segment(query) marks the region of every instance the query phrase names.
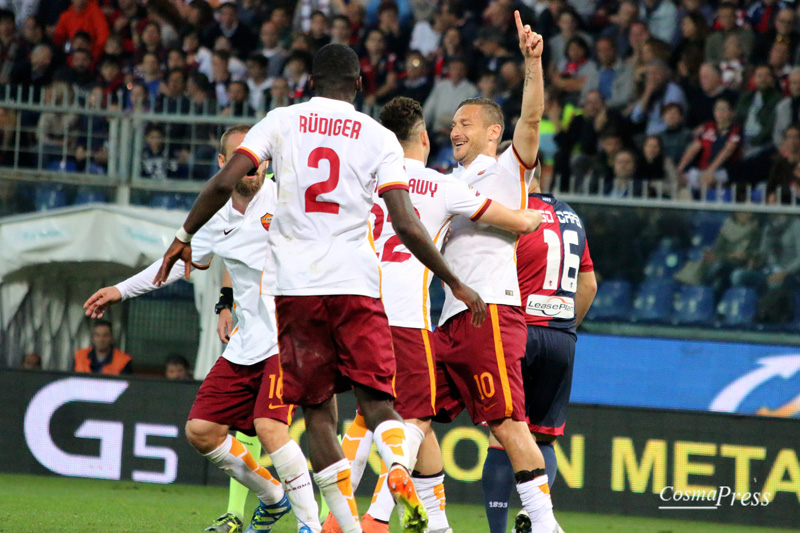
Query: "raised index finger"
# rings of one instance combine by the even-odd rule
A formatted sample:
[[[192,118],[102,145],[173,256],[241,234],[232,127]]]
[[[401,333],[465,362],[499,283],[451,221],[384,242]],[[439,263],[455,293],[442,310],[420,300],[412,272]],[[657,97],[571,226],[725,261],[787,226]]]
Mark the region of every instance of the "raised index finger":
[[[518,10],[515,10],[514,14],[515,18],[515,21],[518,33],[520,35],[524,34],[524,27],[522,23],[520,14]]]

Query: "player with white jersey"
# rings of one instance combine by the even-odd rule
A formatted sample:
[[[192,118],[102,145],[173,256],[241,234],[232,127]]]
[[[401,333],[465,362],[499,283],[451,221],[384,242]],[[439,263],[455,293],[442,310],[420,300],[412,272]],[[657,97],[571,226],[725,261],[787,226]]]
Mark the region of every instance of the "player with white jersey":
[[[293,406],[283,403],[279,394],[280,375],[274,298],[261,296],[262,271],[266,255],[265,237],[270,229],[277,199],[276,184],[260,171],[244,177],[238,183],[231,199],[195,236],[190,264],[172,270],[166,284],[182,278],[187,268],[207,268],[215,255],[221,257],[232,281],[237,324],[223,353],[204,380],[188,417],[185,434],[193,447],[237,481],[254,492],[261,502],[247,531],[268,530],[278,518],[293,508],[298,520],[298,530],[303,533],[320,531],[317,507],[306,460],[298,444],[289,438],[288,425],[291,421]],[[114,286],[101,289],[84,304],[88,316],[99,317],[109,305],[158,289],[152,282],[161,265],[158,261],[140,273]],[[239,439],[228,434],[229,427],[247,434],[257,433],[284,483],[284,489],[257,461]],[[236,126],[226,131],[221,138],[218,164],[222,167],[242,141],[250,126]],[[242,531],[241,507],[220,517],[207,531]]]
[[[444,249],[445,257],[457,272],[475,286],[488,304],[490,327],[475,328],[471,325],[470,312],[456,301],[448,290],[439,327],[435,332],[435,348],[441,380],[437,374],[437,418],[450,419],[466,407],[474,423],[487,423],[492,433],[505,448],[512,463],[521,500],[532,521],[532,532],[550,533],[561,530],[553,514],[544,460],[525,423],[525,399],[520,362],[525,353],[526,329],[521,307],[515,260],[517,236],[482,224],[457,219],[451,224],[449,240]],[[515,126],[512,147],[494,161],[498,142],[502,137],[504,118],[498,105],[489,99],[476,98],[461,103],[454,117],[451,135],[455,159],[462,165],[455,177],[510,208],[521,209],[527,206],[527,191],[537,159],[539,143],[539,128],[544,106],[544,93],[541,55],[544,47],[541,36],[522,24],[519,13],[515,12],[516,24],[526,71],[520,117]]]
[[[316,481],[331,510],[345,532],[361,531],[350,481],[350,468],[336,437],[335,393],[354,388],[368,427],[374,431],[377,448],[389,468],[388,481],[391,492],[405,506],[404,528],[422,532],[428,521],[408,471],[423,436],[418,428],[406,425],[393,409],[395,363],[388,322],[380,297],[380,269],[372,244],[368,220],[375,190],[384,197],[400,240],[450,287],[455,295],[467,302],[477,324],[484,319],[485,306],[478,295],[454,276],[416,216],[410,202],[401,146],[393,135],[370,117],[354,110],[352,103],[361,85],[359,58],[348,46],[329,44],[316,53],[313,63],[311,82],[317,96],[304,103],[271,111],[247,136],[235,155],[204,189],[168,251],[155,282],[165,281],[174,262],[191,254],[190,238],[224,203],[241,176],[265,159],[272,159],[278,183],[278,204],[268,240],[267,270],[275,268],[275,283],[264,284],[261,288],[275,295],[284,401],[303,405],[308,430],[310,454]]]
[[[413,474],[414,480],[429,516],[430,533],[443,533],[449,529],[444,507],[442,460],[435,436],[431,430],[431,419],[435,413],[435,355],[432,351],[429,288],[432,276],[430,270],[409,253],[397,236],[387,214],[385,202],[377,196],[372,211],[374,217],[373,236],[382,271],[381,285],[382,297],[391,329],[397,367],[395,387],[399,392],[394,408],[408,423],[412,423],[426,434],[426,454],[420,454]],[[410,98],[396,97],[384,106],[380,116],[382,124],[395,134],[403,148],[411,200],[417,214],[437,246],[441,246],[451,220],[459,216],[489,224],[520,234],[534,231],[542,220],[539,211],[522,210],[512,211],[482,195],[468,185],[425,166],[431,148],[420,104]],[[394,503],[384,482],[385,469],[378,481],[370,508],[361,523],[366,532],[388,532],[388,524]],[[358,453],[368,456],[370,436],[361,416],[357,415],[344,437],[343,444],[347,458],[359,465],[366,462],[366,457],[356,457]],[[323,526],[324,533],[337,531],[330,516]],[[354,487],[358,484],[363,468],[354,468]]]

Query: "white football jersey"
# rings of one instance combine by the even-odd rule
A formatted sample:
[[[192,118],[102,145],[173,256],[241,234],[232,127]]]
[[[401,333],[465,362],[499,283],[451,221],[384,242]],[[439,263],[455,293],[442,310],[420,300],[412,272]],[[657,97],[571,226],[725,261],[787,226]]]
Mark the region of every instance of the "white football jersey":
[[[208,265],[215,255],[220,257],[231,276],[234,288],[234,314],[237,320],[237,325],[222,355],[231,362],[242,365],[256,364],[278,352],[274,297],[260,295],[260,287],[267,246],[265,238],[269,229],[276,202],[276,184],[267,179],[259,192],[252,199],[243,214],[234,209],[230,199],[192,238],[192,261],[199,266]],[[151,283],[161,265],[160,259],[140,273],[116,285],[124,300],[159,288]],[[170,271],[167,284],[182,279],[185,270],[183,262],[179,260]]]
[[[271,158],[278,185],[278,199],[275,217],[270,232],[265,271],[275,271],[275,284],[263,284],[262,291],[276,295],[362,295],[376,298],[380,296],[380,269],[373,246],[369,220],[375,189],[380,194],[395,188],[407,189],[408,183],[403,166],[403,151],[395,136],[371,117],[356,111],[350,103],[316,96],[307,102],[273,110],[249,131],[237,152],[247,155],[255,163]]]
[[[520,298],[516,265],[516,251],[517,235],[491,226],[459,218],[452,222],[448,241],[444,251],[444,257],[462,282],[477,291],[486,303],[520,306]],[[460,169],[454,174],[457,179],[474,187],[483,194],[490,194],[492,199],[511,209],[524,209],[527,204],[527,190],[533,175],[532,169],[527,169],[519,160],[512,145],[496,160],[481,154],[467,169]],[[446,323],[449,318],[467,309],[465,304],[453,297],[449,287],[445,286],[445,302],[439,325]]]
[[[430,305],[429,290],[432,274],[399,240],[390,222],[385,202],[376,195],[372,212],[374,216],[373,236],[382,271],[381,288],[385,310],[391,326],[430,329]],[[477,221],[492,202],[467,184],[425,167],[422,161],[411,159],[404,159],[409,182],[409,191],[412,204],[435,244],[441,248],[450,220],[458,214]]]

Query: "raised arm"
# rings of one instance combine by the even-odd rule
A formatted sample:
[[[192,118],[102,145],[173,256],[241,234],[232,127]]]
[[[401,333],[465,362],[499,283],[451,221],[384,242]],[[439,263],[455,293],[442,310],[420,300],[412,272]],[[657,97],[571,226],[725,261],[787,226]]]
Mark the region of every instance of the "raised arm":
[[[519,11],[515,11],[515,18],[519,40],[519,45],[525,61],[525,78],[520,117],[515,127],[513,138],[513,146],[522,163],[530,169],[535,165],[539,147],[539,127],[544,111],[544,89],[542,59],[543,45],[542,36],[532,31],[529,25],[523,26],[520,16]]]
[[[473,324],[479,328],[486,316],[486,306],[479,294],[462,283],[449,267],[431,239],[427,231],[418,218],[411,203],[408,191],[403,189],[394,189],[385,192],[382,196],[386,204],[395,232],[400,240],[409,250],[418,259],[445,283],[451,288],[454,296],[465,303],[471,312]]]
[[[542,215],[540,211],[527,209],[514,210],[510,210],[498,202],[492,202],[483,214],[478,220],[482,222],[516,234],[526,234],[536,231],[542,222]]]

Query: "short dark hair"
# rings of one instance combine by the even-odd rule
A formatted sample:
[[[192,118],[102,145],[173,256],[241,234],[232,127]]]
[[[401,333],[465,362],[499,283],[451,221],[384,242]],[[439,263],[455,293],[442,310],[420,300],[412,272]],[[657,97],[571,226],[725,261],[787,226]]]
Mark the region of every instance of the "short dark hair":
[[[358,56],[354,50],[346,45],[331,43],[322,47],[314,56],[312,65],[311,74],[317,89],[322,90],[329,88],[336,90],[348,89],[351,85],[355,91],[355,83],[360,75],[360,62]]]
[[[92,327],[92,331],[99,327],[106,327],[111,331],[113,332],[113,327],[111,322],[107,320],[99,319],[98,319],[93,322]]]
[[[247,61],[251,61],[255,63],[260,67],[264,69],[267,69],[269,65],[269,59],[265,56],[258,52],[256,52],[247,57]]]
[[[71,41],[72,41],[76,39],[84,39],[90,42],[90,43],[93,42],[92,36],[86,31],[82,30],[80,30],[75,33],[71,39]]]
[[[484,120],[486,125],[499,125],[501,128],[500,138],[502,138],[503,131],[505,126],[505,122],[502,109],[499,104],[490,99],[481,97],[467,99],[461,102],[456,110],[468,105],[473,105],[480,106],[483,111]]]
[[[7,9],[0,9],[0,21],[5,20],[12,21],[10,22],[15,22],[15,16],[13,12]]]
[[[182,366],[188,370],[190,366],[189,361],[183,355],[176,353],[171,353],[166,357],[165,362],[165,366],[174,365],[178,365]]]
[[[401,143],[409,141],[413,130],[420,123],[424,124],[424,118],[421,106],[417,101],[407,97],[399,96],[389,101],[383,108],[380,113],[380,119],[383,126],[392,131]]]

